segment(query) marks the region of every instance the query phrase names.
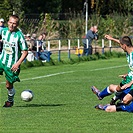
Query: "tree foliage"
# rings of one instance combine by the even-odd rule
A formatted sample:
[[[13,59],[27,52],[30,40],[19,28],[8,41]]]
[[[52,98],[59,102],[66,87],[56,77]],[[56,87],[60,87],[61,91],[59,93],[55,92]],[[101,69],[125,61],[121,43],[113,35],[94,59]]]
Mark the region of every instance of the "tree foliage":
[[[34,0],[34,2],[33,2],[30,0],[23,0],[24,6],[24,10],[26,14],[35,13],[39,14],[44,13],[55,13],[60,12],[61,8],[61,0],[50,0],[52,1],[46,0]]]
[[[115,12],[120,14],[122,15],[126,15],[130,12],[133,12],[133,1],[131,0],[98,0],[94,3],[96,4],[96,8],[95,9],[96,13],[101,14],[99,15],[104,15],[111,14]]]
[[[90,16],[88,22],[88,26],[89,26],[95,23],[95,24],[102,25],[98,27],[104,27],[105,30],[98,30],[102,33],[99,34],[103,34],[104,32],[117,33],[118,36],[121,30],[123,34],[124,33],[128,33],[127,29],[129,29],[126,27],[131,27],[131,22],[132,22],[128,16],[132,13],[133,13],[133,0],[67,0],[50,0],[52,1],[46,0],[33,0],[35,1],[27,0],[0,0],[0,17],[2,17],[6,20],[8,19],[9,15],[13,13],[14,12],[20,16],[22,23],[20,23],[20,27],[22,27],[24,32],[25,33],[31,31],[30,33],[43,31],[46,29],[52,33],[56,33],[56,35],[61,34],[58,36],[63,37],[80,36],[85,30],[84,31],[85,23],[85,2],[87,1],[88,3],[88,13]],[[32,15],[33,14],[38,14],[38,18],[36,18],[37,22],[33,23],[32,22],[22,21],[28,19],[24,16],[28,16],[28,14]],[[113,16],[117,16],[117,18],[107,17],[111,14]],[[120,17],[119,19],[118,16],[125,16],[124,20],[123,21]],[[60,17],[61,15],[59,14],[65,14],[64,17]],[[82,16],[78,16],[79,13],[83,15]],[[94,20],[93,19],[93,15],[95,15]],[[46,13],[48,17],[49,15],[49,18],[46,17]],[[72,14],[76,14],[78,15],[74,15]],[[46,22],[43,21],[46,20]],[[83,16],[84,13],[84,18]],[[57,20],[59,19],[60,21]],[[62,19],[67,19],[65,20]],[[123,25],[124,22],[124,27]]]
[[[20,14],[19,15],[20,17],[23,13],[23,0],[16,0],[18,1],[14,0],[4,0],[0,2],[0,9],[1,13],[0,11],[0,17],[3,17],[6,21],[8,19],[9,15],[13,14],[14,13]]]
[[[0,3],[0,11],[1,9],[0,16],[2,17],[6,17],[14,11],[18,14],[21,14],[22,12],[26,14],[31,14],[52,13],[60,13],[79,12],[83,12],[84,6],[84,2],[86,2],[86,0],[50,0],[52,1],[46,0],[33,0],[35,1],[27,0],[1,0]],[[128,14],[128,12],[133,12],[133,0],[87,0],[88,2],[88,13],[94,13],[94,12],[101,15],[104,15],[116,12],[122,14]]]

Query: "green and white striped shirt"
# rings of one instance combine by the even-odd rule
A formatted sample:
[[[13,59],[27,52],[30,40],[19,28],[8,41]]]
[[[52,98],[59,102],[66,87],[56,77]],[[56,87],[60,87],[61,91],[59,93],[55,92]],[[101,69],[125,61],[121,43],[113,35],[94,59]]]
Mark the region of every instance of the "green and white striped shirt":
[[[133,52],[129,53],[131,54],[126,53],[126,56],[129,68],[132,72],[133,74]]]
[[[10,32],[8,28],[4,28],[4,30],[3,28],[0,34],[2,35],[3,44],[3,48],[2,52],[0,56],[0,59],[4,65],[5,64],[8,68],[11,68],[13,64],[14,64],[18,61],[21,56],[23,50],[28,50],[27,44],[21,31],[18,29],[14,32]]]

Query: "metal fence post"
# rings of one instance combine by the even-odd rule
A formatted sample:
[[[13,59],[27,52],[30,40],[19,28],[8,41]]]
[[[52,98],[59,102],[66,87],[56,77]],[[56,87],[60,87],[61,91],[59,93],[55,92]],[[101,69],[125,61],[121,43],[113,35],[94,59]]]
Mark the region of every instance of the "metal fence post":
[[[48,41],[48,63],[50,60],[50,41]]]
[[[86,47],[87,52],[86,56],[90,55],[89,54],[89,48],[88,39],[86,39],[87,43],[87,49]]]
[[[80,51],[79,53],[80,49],[80,42],[78,38],[78,57],[80,57]]]
[[[59,40],[59,46],[58,57],[58,61],[60,61],[61,51],[61,40]]]
[[[104,39],[102,39],[102,54],[104,54]]]
[[[109,45],[110,51],[111,53],[111,46],[112,48],[111,44],[111,40],[109,40]]]
[[[70,39],[68,39],[68,57],[70,60]]]

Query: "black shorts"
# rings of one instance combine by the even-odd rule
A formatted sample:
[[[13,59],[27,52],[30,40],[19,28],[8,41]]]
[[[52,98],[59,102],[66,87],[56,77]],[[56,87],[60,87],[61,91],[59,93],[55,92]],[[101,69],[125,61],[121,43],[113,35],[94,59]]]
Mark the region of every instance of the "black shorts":
[[[124,84],[123,85],[121,81],[120,83],[120,87],[122,87]]]
[[[132,88],[129,92],[129,93],[133,98],[133,90]]]

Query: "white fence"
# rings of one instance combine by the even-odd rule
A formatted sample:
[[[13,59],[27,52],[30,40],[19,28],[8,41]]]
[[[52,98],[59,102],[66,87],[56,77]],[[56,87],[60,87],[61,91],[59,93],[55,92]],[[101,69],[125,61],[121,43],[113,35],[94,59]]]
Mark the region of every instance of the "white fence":
[[[70,60],[71,54],[72,54],[74,53],[70,51],[75,51],[75,55],[76,53],[78,57],[83,56],[84,47],[83,44],[83,39],[85,38],[69,38],[67,39],[56,39],[46,40],[45,42],[45,46],[48,52],[48,61],[50,61],[50,57],[51,53],[54,54],[52,53],[57,53],[58,51],[58,61],[60,61],[61,57],[61,52],[66,51],[64,52],[68,52],[68,57]],[[124,52],[116,42],[114,46],[114,42],[113,42],[110,40],[104,39],[100,39],[102,40],[93,40],[92,43],[93,50],[93,54],[97,52],[104,54],[105,51],[109,51],[112,52],[113,50],[117,51]],[[87,43],[87,47],[85,48],[89,50],[89,46],[88,39],[86,41]],[[131,37],[132,42],[133,41],[133,37]],[[37,54],[38,50],[38,48],[36,52]],[[38,46],[38,43],[37,44]],[[79,52],[76,52],[77,51]]]
[[[77,50],[78,48],[78,50],[82,49],[82,50],[84,49],[82,39],[84,38],[72,38],[70,39],[58,39],[46,40],[45,44],[47,48],[47,49],[50,53],[51,50],[52,54],[54,52],[58,52],[58,60],[60,61],[61,56],[61,52],[64,51],[68,52],[68,58],[70,58],[71,52],[73,50]],[[112,41],[111,40],[103,39],[102,40],[98,40],[98,41],[93,40],[92,45],[93,49],[93,53],[99,52],[103,54],[104,54],[105,50],[107,50],[107,48],[110,52],[114,49],[113,48],[117,49],[120,48],[119,45],[115,45],[115,46],[112,45]],[[88,39],[87,40],[87,49],[89,48]],[[82,56],[80,52],[78,56]],[[50,57],[49,55],[49,59],[50,61]],[[54,48],[53,46],[54,43]],[[100,43],[102,44],[99,44]]]

